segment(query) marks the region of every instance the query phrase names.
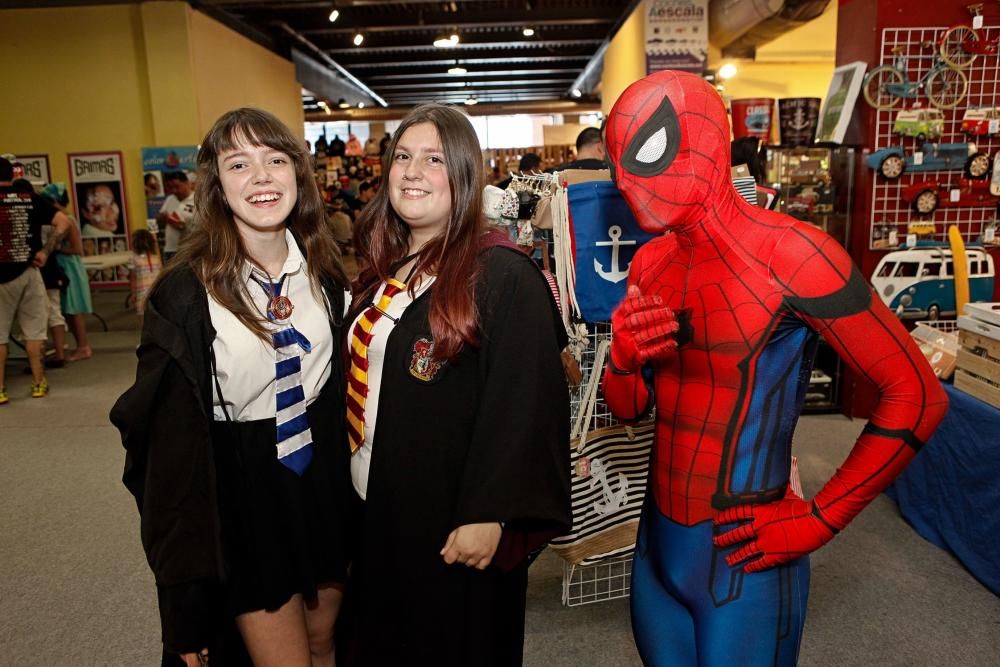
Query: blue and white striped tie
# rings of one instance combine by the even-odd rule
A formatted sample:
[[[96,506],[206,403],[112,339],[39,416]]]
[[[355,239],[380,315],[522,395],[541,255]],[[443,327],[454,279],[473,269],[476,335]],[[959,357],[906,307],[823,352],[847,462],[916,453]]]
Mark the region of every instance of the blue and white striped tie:
[[[276,408],[277,438],[276,443],[278,460],[285,466],[301,476],[311,463],[313,455],[311,430],[309,426],[304,392],[301,377],[301,355],[311,351],[311,342],[292,325],[273,333],[273,345],[275,350],[276,376]]]

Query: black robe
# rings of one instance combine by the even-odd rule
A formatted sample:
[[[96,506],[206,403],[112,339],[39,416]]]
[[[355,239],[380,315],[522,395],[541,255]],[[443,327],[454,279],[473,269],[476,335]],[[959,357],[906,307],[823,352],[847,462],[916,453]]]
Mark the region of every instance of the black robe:
[[[126,454],[123,481],[136,500],[141,520],[141,540],[156,581],[164,651],[169,654],[197,651],[208,645],[213,664],[241,664],[245,659],[226,606],[224,583],[226,575],[220,532],[215,466],[210,433],[213,397],[210,352],[216,333],[211,323],[206,290],[188,267],[174,270],[157,284],[147,300],[135,383],[118,399],[111,412],[111,421],[120,431]],[[344,306],[344,289],[323,283],[330,309],[334,340],[339,340]],[[330,379],[343,394],[343,372],[339,355],[334,355]]]
[[[352,577],[360,625],[357,662],[369,666],[425,665],[456,666],[516,665],[521,663],[528,553],[571,526],[568,393],[560,357],[566,336],[546,281],[530,259],[516,250],[495,246],[481,253],[482,270],[475,295],[481,321],[479,347],[465,346],[455,362],[436,366],[427,356],[430,334],[428,311],[433,286],[408,307],[387,340],[363,525]],[[505,522],[495,561],[483,572],[460,564],[446,565],[439,553],[454,527],[477,522]]]

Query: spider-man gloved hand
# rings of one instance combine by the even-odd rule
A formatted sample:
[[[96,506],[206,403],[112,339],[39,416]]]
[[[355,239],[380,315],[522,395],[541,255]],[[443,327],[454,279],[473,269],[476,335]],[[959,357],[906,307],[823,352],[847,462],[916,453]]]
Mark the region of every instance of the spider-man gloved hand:
[[[631,372],[639,370],[645,363],[665,360],[671,356],[677,348],[676,333],[679,327],[675,314],[666,306],[659,295],[641,296],[638,285],[630,285],[625,298],[612,315],[613,332],[610,353],[612,369],[621,372]]]
[[[835,536],[836,532],[819,513],[813,501],[806,501],[796,495],[789,487],[784,498],[778,501],[755,505],[741,505],[723,510],[717,514],[713,520],[716,528],[720,529],[727,524],[744,523],[713,538],[715,547],[741,546],[725,558],[729,566],[734,567],[745,562],[744,571],[748,573],[761,571],[792,560],[812,552],[825,544]]]

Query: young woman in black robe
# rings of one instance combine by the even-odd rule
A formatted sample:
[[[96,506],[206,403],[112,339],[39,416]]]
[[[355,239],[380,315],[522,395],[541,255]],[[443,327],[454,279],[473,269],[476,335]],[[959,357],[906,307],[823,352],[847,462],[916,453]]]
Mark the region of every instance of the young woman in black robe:
[[[127,451],[124,481],[140,507],[142,542],[156,580],[166,663],[229,665],[246,663],[239,640],[226,641],[234,622],[255,665],[333,666],[332,630],[346,577],[345,524],[350,485],[344,422],[344,388],[341,346],[347,279],[326,220],[305,145],[270,113],[242,108],[221,117],[202,142],[198,157],[195,229],[151,291],[147,302],[135,384],[116,402],[111,415]]]
[[[354,661],[365,666],[402,665],[521,665],[528,555],[570,526],[569,406],[560,353],[566,338],[547,283],[532,261],[509,244],[504,234],[489,229],[480,211],[484,172],[481,148],[471,123],[460,111],[440,105],[423,105],[410,112],[392,138],[377,195],[359,217],[355,242],[364,265],[347,321],[349,346],[348,435],[353,452],[351,466],[359,523],[350,587],[357,602]]]

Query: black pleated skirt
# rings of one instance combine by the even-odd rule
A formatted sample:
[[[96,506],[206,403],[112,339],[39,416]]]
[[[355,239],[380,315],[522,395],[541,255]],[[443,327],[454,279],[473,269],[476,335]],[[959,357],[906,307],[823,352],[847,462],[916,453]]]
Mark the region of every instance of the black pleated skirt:
[[[213,435],[228,602],[233,615],[260,610],[276,610],[298,593],[308,600],[315,597],[320,584],[345,582],[347,570],[346,543],[349,517],[347,505],[351,489],[348,448],[343,429],[344,406],[329,385],[307,409],[314,447],[313,460],[302,476],[280,464],[276,452],[276,428],[274,419],[245,422],[213,422]]]

